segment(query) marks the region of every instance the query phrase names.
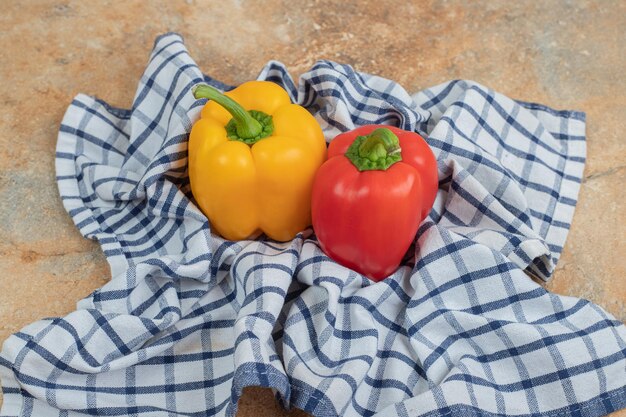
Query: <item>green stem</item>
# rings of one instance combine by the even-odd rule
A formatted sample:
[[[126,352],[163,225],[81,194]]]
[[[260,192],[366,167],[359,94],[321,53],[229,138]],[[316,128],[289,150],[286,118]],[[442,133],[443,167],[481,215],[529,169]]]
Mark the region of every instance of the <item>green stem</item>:
[[[374,170],[385,170],[395,163],[402,160],[401,151],[398,138],[390,129],[384,128],[377,128],[368,135],[364,136],[359,136],[355,139],[346,152],[346,156],[359,171]]]
[[[243,140],[251,138],[255,138],[262,134],[264,130],[262,124],[258,121],[247,111],[235,101],[221,93],[217,89],[205,84],[194,86],[192,92],[196,99],[205,98],[215,101],[232,115],[236,129],[237,136]]]

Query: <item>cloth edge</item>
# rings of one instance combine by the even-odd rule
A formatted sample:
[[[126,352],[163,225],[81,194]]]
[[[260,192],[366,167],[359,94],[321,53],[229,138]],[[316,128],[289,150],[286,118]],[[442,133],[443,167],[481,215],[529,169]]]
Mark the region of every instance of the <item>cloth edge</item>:
[[[110,269],[111,277],[121,273],[128,267],[121,245],[113,235],[106,237],[111,239],[105,243],[100,241],[102,231],[98,222],[94,217],[93,211],[85,205],[80,195],[76,173],[76,141],[74,136],[65,132],[60,129],[58,134],[55,153],[55,172],[58,192],[64,208],[79,231],[84,237],[98,241],[103,252],[107,251],[106,256]],[[88,103],[101,103],[99,99],[81,93],[75,96],[66,111],[59,125],[77,125],[81,114],[73,111],[73,103],[80,102],[84,105]],[[75,214],[78,210],[82,215]]]

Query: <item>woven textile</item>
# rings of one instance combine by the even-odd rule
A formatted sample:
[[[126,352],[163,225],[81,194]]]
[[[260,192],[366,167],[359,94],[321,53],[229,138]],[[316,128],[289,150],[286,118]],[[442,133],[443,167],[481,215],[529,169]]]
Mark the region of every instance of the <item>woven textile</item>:
[[[581,112],[555,111],[541,105],[517,102],[472,81],[453,81],[410,95],[397,83],[329,61],[319,61],[295,83],[280,62],[269,62],[258,77],[283,85],[293,99],[316,115],[329,141],[338,133],[368,123],[388,124],[422,133],[437,156],[440,182],[434,209],[420,227],[414,245],[396,274],[376,284],[325,257],[310,229],[285,244],[263,239],[231,243],[213,234],[206,218],[193,203],[187,175],[187,135],[204,102],[194,100],[189,89],[203,81],[223,90],[232,88],[203,75],[188,53],[179,34],[167,34],[158,38],[130,110],[115,109],[101,100],[80,94],[70,104],[60,127],[56,157],[57,180],[64,205],[83,236],[98,240],[111,266],[112,281],[83,300],[69,316],[38,321],[6,340],[0,358],[0,376],[4,392],[3,416],[76,416],[90,414],[117,416],[186,416],[233,415],[243,387],[254,385],[273,387],[280,402],[319,416],[472,416],[600,416],[626,406],[626,328],[601,308],[585,300],[550,294],[527,275],[548,281],[562,250],[574,211],[585,160],[585,117]]]

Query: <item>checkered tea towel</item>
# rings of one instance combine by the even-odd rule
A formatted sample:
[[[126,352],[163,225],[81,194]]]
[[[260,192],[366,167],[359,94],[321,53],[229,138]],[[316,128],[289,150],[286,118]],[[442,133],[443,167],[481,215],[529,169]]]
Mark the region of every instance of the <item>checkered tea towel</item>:
[[[626,406],[626,327],[599,307],[585,300],[551,294],[530,278],[549,279],[564,244],[575,206],[585,159],[585,114],[514,101],[472,81],[453,81],[410,95],[394,82],[329,61],[319,61],[295,84],[282,64],[270,61],[258,77],[284,86],[294,101],[308,108],[320,122],[329,141],[340,132],[368,123],[390,124],[421,133],[439,160],[439,193],[433,210],[422,224],[404,265],[385,281],[374,283],[326,257],[309,229],[285,244],[263,239],[233,243],[211,233],[211,225],[193,203],[186,171],[188,133],[204,102],[193,100],[190,88],[203,81],[222,89],[231,88],[203,75],[176,33],[158,37],[130,110],[116,109],[93,97],[76,95],[61,123],[56,156],[57,181],[64,206],[83,235],[98,240],[111,266],[112,281],[83,300],[69,316],[38,321],[7,339],[0,361],[4,400],[2,416],[231,416],[244,387],[257,385],[273,388],[283,405],[301,408],[316,416],[600,416]]]

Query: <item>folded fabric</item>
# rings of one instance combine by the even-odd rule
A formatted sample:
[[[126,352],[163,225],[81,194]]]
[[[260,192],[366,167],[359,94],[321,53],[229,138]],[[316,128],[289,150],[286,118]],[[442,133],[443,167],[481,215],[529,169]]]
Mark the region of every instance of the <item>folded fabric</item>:
[[[395,82],[355,71],[349,66],[320,60],[294,84],[282,63],[269,62],[258,77],[284,86],[294,101],[308,108],[321,124],[328,140],[338,133],[366,123],[389,124],[423,134],[437,157],[440,181],[436,205],[422,225],[402,267],[390,278],[376,284],[325,257],[310,229],[285,244],[264,239],[231,242],[212,234],[209,222],[193,203],[186,171],[187,135],[203,104],[193,99],[189,89],[201,81],[223,90],[232,88],[203,75],[188,53],[179,34],[167,34],[158,38],[130,110],[115,109],[101,100],[80,94],[70,104],[60,127],[56,157],[57,180],[64,206],[83,235],[99,241],[111,267],[112,281],[77,304],[77,310],[66,317],[42,320],[27,327],[5,341],[0,359],[3,396],[2,416],[165,416],[234,415],[244,386],[271,386],[284,407],[295,406],[317,416],[474,416],[600,416],[626,406],[626,328],[601,308],[585,300],[550,294],[527,275],[549,280],[561,251],[573,216],[585,160],[585,114],[552,110],[541,105],[516,102],[477,83],[457,80],[410,95]]]

